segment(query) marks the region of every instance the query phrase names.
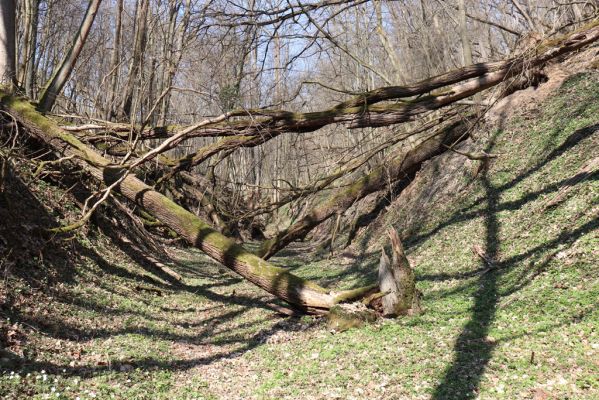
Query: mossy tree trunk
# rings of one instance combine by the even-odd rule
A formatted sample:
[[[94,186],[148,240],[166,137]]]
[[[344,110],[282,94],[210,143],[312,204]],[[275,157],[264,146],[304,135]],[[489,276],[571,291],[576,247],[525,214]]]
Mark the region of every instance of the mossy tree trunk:
[[[344,212],[357,201],[372,193],[384,189],[386,185],[410,176],[417,171],[422,163],[446,150],[445,146],[449,145],[462,136],[463,132],[458,128],[463,125],[459,122],[451,121],[419,137],[413,145],[412,149],[402,152],[387,163],[376,168],[349,186],[335,191],[326,199],[320,203],[305,216],[275,237],[264,242],[257,254],[265,259],[269,258],[292,242],[303,239],[310,231],[331,217]]]
[[[349,123],[349,127],[384,126],[406,121],[422,112],[441,108],[476,94],[516,76],[527,69],[543,66],[546,62],[566,53],[574,51],[599,39],[599,20],[595,20],[586,27],[563,38],[545,42],[537,48],[538,54],[529,59],[519,58],[509,61],[472,65],[423,81],[412,87],[386,87],[369,92],[360,99],[367,105],[359,114],[352,107],[356,107],[359,97],[341,104],[322,114],[332,119],[326,123],[339,122]],[[307,215],[273,238],[264,242],[258,254],[267,259],[292,242],[302,239],[314,228],[335,214],[344,211],[355,201],[384,187],[388,178],[396,180],[439,152],[439,146],[442,150],[448,143],[437,139],[413,150],[405,158],[396,158],[384,167],[375,168],[372,172],[347,188],[335,192],[324,201],[318,205]],[[426,96],[418,101],[381,106],[371,104],[391,98],[399,98],[408,93],[412,94],[426,88],[436,88],[458,82],[463,82],[439,94]],[[323,123],[315,112],[292,118],[298,125],[306,120],[310,121],[313,126],[316,119]],[[299,133],[305,130],[296,129]],[[467,80],[473,77],[478,79]]]
[[[279,298],[308,312],[325,312],[335,303],[334,295],[316,284],[289,273],[286,269],[275,266],[263,260],[213,229],[210,225],[141,181],[134,176],[128,175],[116,188],[120,194],[144,209],[193,245],[218,262],[234,271],[251,282]],[[70,134],[62,130],[51,120],[38,113],[29,102],[0,91],[1,102],[4,109],[9,112],[28,130],[29,134],[42,141],[62,156],[74,156],[74,160],[95,178],[107,186],[118,180],[124,172],[123,166],[114,165]]]
[[[284,132],[309,132],[334,123],[343,123],[350,127],[386,126],[406,121],[426,111],[441,108],[498,84],[532,66],[539,66],[558,56],[580,48],[599,39],[599,22],[595,21],[587,27],[564,38],[543,43],[537,50],[540,55],[503,62],[474,65],[422,82],[415,86],[381,88],[343,103],[323,112],[299,114],[279,111],[260,110],[246,120],[231,125],[227,122],[218,127],[203,125],[197,136],[232,136],[224,139],[237,143],[228,143],[226,149],[232,151],[238,148],[256,146]],[[144,209],[208,255],[270,293],[292,304],[314,311],[326,310],[344,297],[342,293],[330,293],[316,284],[302,279],[257,257],[213,229],[205,222],[133,176],[129,175],[115,187],[122,195]],[[434,135],[405,154],[376,169],[345,190],[337,193],[307,216],[266,246],[265,254],[269,256],[290,242],[302,237],[314,227],[336,213],[344,210],[357,199],[379,189],[392,177],[396,179],[414,168],[456,137],[451,136]],[[95,178],[107,186],[121,179],[125,171],[122,166],[114,165],[77,139],[37,112],[28,101],[16,98],[0,90],[0,100],[4,109],[16,118],[34,136],[62,155],[74,156],[74,160]],[[426,93],[434,89],[458,82],[463,82],[447,91],[397,103],[380,105],[375,103]],[[194,135],[184,130],[178,140],[170,143],[173,147]],[[14,4],[10,1],[3,1],[0,10],[0,17],[7,18],[5,4]],[[8,67],[0,63],[0,76],[6,76]],[[213,154],[223,150],[222,143],[209,150]],[[5,40],[0,49],[4,50],[13,42]]]

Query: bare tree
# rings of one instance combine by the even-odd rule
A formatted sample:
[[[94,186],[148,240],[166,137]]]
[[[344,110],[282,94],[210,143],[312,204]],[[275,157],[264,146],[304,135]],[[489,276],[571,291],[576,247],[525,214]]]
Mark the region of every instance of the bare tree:
[[[119,118],[130,118],[133,101],[134,92],[142,66],[147,39],[147,24],[149,4],[149,0],[138,0],[136,8],[135,33],[133,56],[131,60],[121,103],[118,113]]]
[[[99,13],[100,0],[92,1],[84,13],[72,0],[54,0],[40,9],[35,23],[36,0],[27,0],[19,38],[21,75],[30,97],[35,98],[35,77],[50,77],[41,97],[40,110],[60,109],[66,122],[63,130],[33,111],[27,103],[4,95],[3,103],[39,138],[57,152],[64,151],[103,185],[101,198],[107,200],[118,191],[131,208],[144,209],[189,242],[257,285],[291,303],[319,313],[341,299],[336,295],[259,259],[222,234],[229,232],[245,239],[259,223],[270,224],[273,234],[263,244],[262,253],[266,258],[321,226],[327,235],[326,222],[334,220],[330,243],[335,242],[343,217],[371,192],[380,196],[407,183],[423,162],[465,137],[454,105],[508,80],[531,66],[540,66],[597,38],[596,27],[564,40],[546,41],[536,53],[507,57],[518,41],[533,29],[566,34],[588,16],[588,9],[550,0],[403,1],[329,0],[275,2],[168,0],[113,1]],[[14,55],[5,57],[2,71],[10,82],[14,76]],[[84,18],[79,30],[70,23],[71,14]],[[2,14],[10,7],[2,2]]]
[[[34,92],[36,67],[37,39],[38,34],[39,12],[39,0],[26,0],[22,3],[24,4],[24,15],[23,22],[24,28],[23,43],[23,59],[21,71],[22,77],[20,80],[24,85],[25,91],[30,98],[34,98],[35,94]]]
[[[277,297],[308,312],[325,312],[338,302],[361,297],[372,290],[371,286],[343,292],[330,292],[312,282],[297,277],[284,268],[277,267],[256,256],[217,231],[206,222],[137,178],[132,172],[138,167],[155,159],[194,132],[226,130],[230,118],[242,116],[241,111],[206,120],[172,134],[162,143],[130,162],[119,165],[102,156],[71,133],[61,129],[52,121],[37,113],[27,101],[13,97],[3,92],[0,97],[3,105],[33,135],[45,143],[54,151],[72,159],[98,181],[105,185],[101,199],[107,199],[113,191],[118,192],[132,203],[142,208],[211,257]],[[543,54],[523,56],[514,60],[466,67],[426,81],[412,87],[384,87],[358,96],[326,111],[300,114],[274,110],[261,110],[267,119],[261,121],[261,128],[277,128],[285,132],[299,133],[337,122],[372,121],[376,124],[389,125],[402,121],[405,116],[404,106],[394,107],[392,103],[379,106],[381,102],[398,100],[410,93],[425,93],[437,88],[457,84],[439,94],[417,102],[415,108],[407,107],[409,113],[419,109],[445,106],[493,86],[522,71],[525,66],[539,66],[557,57],[574,51],[599,39],[599,24],[575,33],[555,42],[547,42]],[[326,211],[377,186],[383,176],[391,173],[382,166],[357,182],[357,189],[336,197],[333,202],[314,209]],[[422,144],[417,144],[391,163],[397,173],[423,158],[423,149],[434,144],[429,139],[445,137],[432,131],[419,138]],[[297,238],[306,225],[310,230],[313,226],[310,215],[297,222],[288,232],[294,233],[285,237],[279,237],[272,248],[277,248]],[[415,297],[412,291],[410,301],[406,298],[402,307],[402,312]],[[255,127],[250,123],[242,120],[236,127]],[[255,114],[250,118],[262,117]]]
[[[50,79],[45,85],[41,93],[38,108],[41,112],[48,112],[53,106],[57,97],[68,80],[71,74],[79,56],[85,44],[88,35],[91,29],[102,0],[92,0],[89,4],[83,20],[71,47]]]
[[[114,103],[116,96],[119,73],[119,69],[121,54],[122,24],[123,6],[123,0],[118,0],[116,4],[116,15],[113,45],[110,62],[110,69],[108,73],[110,80],[110,84],[107,93],[107,99],[105,107],[105,112],[104,119],[110,120],[114,113]]]

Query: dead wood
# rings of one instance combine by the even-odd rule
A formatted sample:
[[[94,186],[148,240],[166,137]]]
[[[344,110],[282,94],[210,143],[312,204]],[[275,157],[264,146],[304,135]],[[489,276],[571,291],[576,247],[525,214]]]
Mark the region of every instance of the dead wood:
[[[382,305],[383,315],[388,316],[411,315],[421,313],[420,296],[415,285],[415,275],[404,252],[402,245],[396,230],[391,228],[388,232],[392,248],[392,259],[390,260],[382,247],[378,275],[380,292],[383,294],[382,299]]]

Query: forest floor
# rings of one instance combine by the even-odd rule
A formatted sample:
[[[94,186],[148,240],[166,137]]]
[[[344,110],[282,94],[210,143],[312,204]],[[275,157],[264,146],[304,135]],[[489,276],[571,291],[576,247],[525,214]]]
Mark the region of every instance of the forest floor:
[[[599,399],[599,152],[599,73],[592,72],[569,77],[556,94],[540,105],[512,117],[502,128],[486,132],[487,152],[499,154],[461,193],[447,199],[442,211],[427,219],[405,244],[423,295],[424,314],[416,317],[380,320],[375,324],[338,333],[330,332],[322,317],[285,317],[270,309],[271,297],[193,250],[170,250],[181,261],[175,269],[184,277],[182,285],[175,287],[136,263],[94,228],[76,236],[67,249],[68,256],[61,265],[41,253],[23,265],[3,266],[0,329],[4,348],[0,381],[0,398],[9,399],[326,399]],[[373,281],[380,252],[315,260],[308,243],[292,246],[272,261],[329,288],[347,288]],[[45,196],[60,202],[64,193],[23,178],[33,197]],[[51,200],[37,206],[50,207]]]

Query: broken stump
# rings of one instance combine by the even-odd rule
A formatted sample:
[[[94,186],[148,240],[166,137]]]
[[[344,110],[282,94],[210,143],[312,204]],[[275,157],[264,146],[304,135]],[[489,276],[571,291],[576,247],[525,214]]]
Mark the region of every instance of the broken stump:
[[[391,241],[392,249],[392,259],[390,260],[383,247],[380,261],[378,274],[380,291],[383,295],[381,299],[383,314],[385,316],[414,315],[422,313],[420,302],[421,295],[415,285],[415,275],[404,252],[399,236],[396,230],[391,228],[388,232]]]

